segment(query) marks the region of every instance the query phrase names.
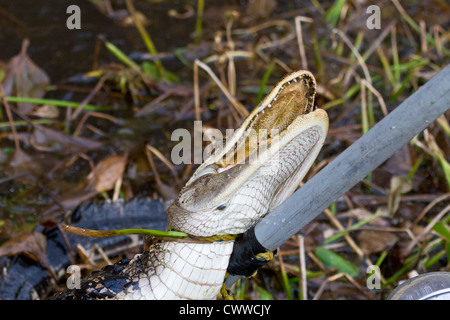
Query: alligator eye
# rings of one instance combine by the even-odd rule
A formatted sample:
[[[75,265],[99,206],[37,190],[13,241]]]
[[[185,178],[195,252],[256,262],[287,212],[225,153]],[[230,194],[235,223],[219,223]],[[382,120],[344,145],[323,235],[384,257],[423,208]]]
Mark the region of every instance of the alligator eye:
[[[225,204],[222,204],[220,205],[215,209],[219,210],[223,210],[227,207],[226,206]]]

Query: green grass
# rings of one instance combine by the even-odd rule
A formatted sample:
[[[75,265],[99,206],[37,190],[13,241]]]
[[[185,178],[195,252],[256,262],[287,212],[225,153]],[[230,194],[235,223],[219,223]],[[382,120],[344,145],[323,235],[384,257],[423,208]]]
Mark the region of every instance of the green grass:
[[[38,98],[20,97],[10,96],[5,98],[8,102],[23,103],[30,103],[42,105],[53,105],[59,107],[68,107],[77,108],[82,104],[78,102],[66,101],[51,99]],[[87,104],[82,108],[86,110],[97,111],[109,111],[115,108],[108,106],[98,106]]]

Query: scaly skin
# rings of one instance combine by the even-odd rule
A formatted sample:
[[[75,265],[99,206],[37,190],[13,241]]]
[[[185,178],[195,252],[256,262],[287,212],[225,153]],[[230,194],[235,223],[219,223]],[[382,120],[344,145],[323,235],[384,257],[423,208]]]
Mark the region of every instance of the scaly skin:
[[[197,239],[213,236],[243,233],[276,207],[293,193],[315,160],[324,142],[328,128],[328,118],[325,111],[314,107],[315,83],[314,77],[307,71],[296,71],[284,77],[247,118],[233,136],[228,138],[224,148],[217,144],[216,151],[195,172],[167,211],[167,215],[170,227],[187,233]],[[208,243],[187,242],[183,240],[171,241],[163,240],[151,246],[149,251],[132,259],[94,273],[82,281],[82,289],[67,292],[62,298],[153,299],[215,299],[221,289],[233,246],[233,240]]]

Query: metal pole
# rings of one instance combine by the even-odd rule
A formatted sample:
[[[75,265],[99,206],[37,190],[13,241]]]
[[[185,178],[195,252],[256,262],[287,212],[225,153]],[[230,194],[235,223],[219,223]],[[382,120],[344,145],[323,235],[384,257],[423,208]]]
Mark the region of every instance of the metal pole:
[[[288,199],[258,223],[255,228],[255,235],[260,244],[267,249],[273,251],[306,225],[324,210],[386,160],[397,150],[406,144],[416,135],[422,131],[441,115],[450,108],[450,65],[447,65],[444,69],[408,98],[377,124],[307,182]]]
[[[450,64],[440,71],[440,72],[378,123],[371,129],[307,182],[289,198],[263,219],[255,226],[254,231],[256,238],[261,245],[268,250],[273,251],[310,222],[324,210],[386,160],[397,150],[406,144],[416,135],[422,131],[446,111],[450,109]],[[239,277],[231,276],[227,280],[227,288],[236,281]]]

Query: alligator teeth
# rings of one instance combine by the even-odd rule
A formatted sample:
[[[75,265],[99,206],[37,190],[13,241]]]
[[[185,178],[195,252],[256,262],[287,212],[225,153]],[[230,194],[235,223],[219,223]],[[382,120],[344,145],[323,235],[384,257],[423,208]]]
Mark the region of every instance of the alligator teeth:
[[[218,173],[221,173],[230,169],[234,167],[236,164],[231,164],[233,165],[229,165],[224,168],[223,167],[219,167],[217,170]]]

